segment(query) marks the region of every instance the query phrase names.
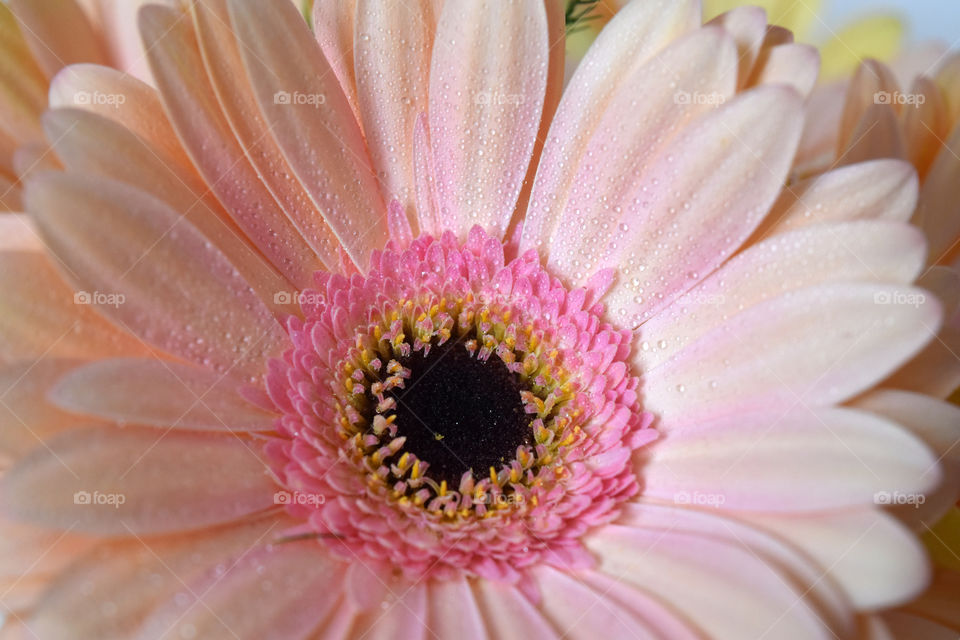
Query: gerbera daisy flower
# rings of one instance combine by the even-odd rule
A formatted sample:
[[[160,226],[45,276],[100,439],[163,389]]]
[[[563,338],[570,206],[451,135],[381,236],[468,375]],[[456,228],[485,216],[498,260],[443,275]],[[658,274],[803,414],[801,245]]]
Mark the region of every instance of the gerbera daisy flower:
[[[44,638],[687,637],[850,638],[880,633],[884,623],[870,613],[904,603],[927,587],[930,569],[920,541],[883,505],[915,506],[943,486],[940,451],[957,426],[947,404],[917,393],[918,413],[883,402],[899,391],[875,389],[924,348],[938,331],[943,305],[914,282],[927,261],[924,236],[909,224],[917,188],[895,160],[834,175],[838,187],[820,202],[830,219],[778,212],[775,233],[763,225],[784,191],[803,128],[803,101],[818,75],[816,51],[791,42],[787,31],[725,18],[703,27],[696,2],[630,3],[609,22],[563,92],[563,17],[555,1],[317,2],[312,33],[292,3],[203,0],[141,9],[138,22],[156,89],[105,66],[73,65],[54,77],[42,126],[62,168],[28,175],[24,213],[2,216],[0,285],[5,459],[0,485],[9,634]],[[125,100],[77,105],[72,95],[93,89]]]

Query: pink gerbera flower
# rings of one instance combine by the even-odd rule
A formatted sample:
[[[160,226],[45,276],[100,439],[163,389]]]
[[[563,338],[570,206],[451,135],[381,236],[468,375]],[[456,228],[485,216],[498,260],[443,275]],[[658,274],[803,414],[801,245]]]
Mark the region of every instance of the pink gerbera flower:
[[[816,79],[817,53],[774,26],[744,47],[755,26],[728,14],[703,27],[696,2],[633,2],[612,18],[562,93],[564,20],[556,1],[317,2],[313,35],[291,2],[204,0],[140,10],[140,28],[155,88],[104,66],[73,65],[54,77],[43,127],[57,170],[27,172],[26,213],[0,216],[0,344],[5,412],[0,507],[9,633],[44,638],[588,638],[601,637],[852,638],[883,632],[872,612],[908,601],[925,587],[929,574],[922,546],[893,510],[945,495],[937,454],[956,428],[956,410],[923,394],[910,395],[919,411],[903,412],[882,386],[937,334],[942,309],[932,295],[912,285],[925,264],[925,238],[909,224],[917,187],[895,160],[872,166],[871,186],[838,171],[821,220],[783,195],[803,126],[803,101]],[[76,103],[78,91],[119,98]]]

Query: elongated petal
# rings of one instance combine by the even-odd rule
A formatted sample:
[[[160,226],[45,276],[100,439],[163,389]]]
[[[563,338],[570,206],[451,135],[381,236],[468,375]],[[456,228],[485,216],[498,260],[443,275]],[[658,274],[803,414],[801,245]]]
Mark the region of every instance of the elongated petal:
[[[877,510],[863,510],[854,512],[795,518],[787,517],[749,516],[749,520],[788,541],[814,558],[821,569],[829,572],[832,578],[838,582],[858,609],[872,610],[895,606],[916,596],[926,587],[930,577],[930,570],[923,546],[906,528],[892,517]]]
[[[757,233],[763,237],[814,224],[862,219],[875,219],[906,221],[910,219],[917,202],[918,182],[914,169],[906,162],[890,159],[881,159],[845,166],[797,183],[784,190]]]
[[[189,21],[180,18],[176,12],[157,5],[149,5],[140,12],[140,27],[147,45],[151,68],[176,131],[208,185],[240,227],[271,262],[294,284],[303,288],[310,283],[313,271],[324,267],[324,263],[309,246],[301,233],[287,217],[251,167],[220,109],[205,72],[195,36],[191,30]]]
[[[188,597],[173,598],[145,621],[136,637],[142,640],[178,639],[188,632],[199,638],[227,637],[258,638],[265,640],[306,640],[337,604],[341,591],[335,587],[342,577],[342,563],[331,558],[324,548],[314,542],[282,544],[260,549],[240,557],[222,576],[212,569],[188,590]]]
[[[649,371],[709,331],[718,327],[740,311],[792,291],[829,282],[856,281],[882,283],[911,283],[923,267],[926,254],[925,238],[913,227],[898,222],[859,221],[847,223],[816,225],[773,236],[738,254],[699,285],[670,304],[641,328],[641,348],[636,352],[635,360],[643,371]]]
[[[436,165],[439,214],[443,226],[465,239],[470,227],[478,224],[495,237],[503,237],[512,218],[528,167],[543,113],[549,66],[548,24],[544,3],[540,0],[520,0],[508,3],[467,0],[447,0],[439,20],[430,69],[429,106],[430,139]]]
[[[793,406],[798,401],[812,407],[840,402],[876,383],[918,351],[935,335],[940,321],[940,305],[920,289],[869,284],[837,283],[800,290],[757,305],[738,315],[678,353],[648,377],[644,389],[644,407],[670,421],[682,415],[686,421],[699,416],[715,416],[738,410]]]
[[[684,0],[667,2],[632,2],[616,13],[588,51],[565,90],[548,134],[531,194],[529,208],[524,225],[521,249],[534,248],[543,239],[554,235],[574,182],[575,172],[585,154],[590,139],[609,103],[625,81],[642,65],[680,35],[700,25],[699,3]]]
[[[482,640],[487,637],[481,615],[475,598],[466,579],[460,577],[452,580],[431,581],[428,587],[428,604],[427,617],[424,622],[431,632],[442,638],[462,638],[466,640]]]
[[[238,395],[235,381],[208,370],[178,363],[143,359],[115,359],[99,361],[77,369],[62,379],[52,392],[52,400],[62,407],[74,412],[99,416],[117,421],[184,429],[254,431],[273,429],[274,416],[250,405]]]
[[[20,461],[7,472],[0,484],[0,507],[9,518],[44,526],[100,535],[124,536],[162,533],[194,529],[230,521],[273,505],[274,486],[253,446],[233,436],[108,427],[74,430],[61,435]]]
[[[15,458],[20,457],[53,435],[77,425],[81,418],[59,409],[47,400],[47,394],[61,377],[79,365],[80,361],[65,359],[48,358],[38,361],[31,361],[0,369],[0,452]]]
[[[354,112],[359,113],[356,84],[354,73],[354,37],[357,0],[314,0],[312,14],[313,31],[320,47]]]
[[[286,341],[285,333],[250,287],[224,257],[192,225],[160,201],[126,185],[96,176],[49,173],[34,178],[28,191],[28,207],[34,213],[43,236],[56,255],[70,267],[69,278],[88,295],[95,307],[148,342],[204,366],[245,379],[262,375],[266,358],[279,354]]]
[[[387,238],[386,209],[363,142],[362,134],[345,97],[304,20],[290,3],[267,4],[253,0],[229,0],[230,15],[251,84],[269,129],[285,155],[292,171],[356,265],[366,267],[372,250],[384,247]],[[296,57],[288,55],[291,50],[297,51]],[[279,99],[286,94],[290,100]]]
[[[35,58],[50,78],[64,66],[75,63],[85,63],[108,64],[107,54],[86,15],[75,0],[48,0],[44,2],[34,2],[30,0],[10,0],[9,5],[23,26],[22,32]]]
[[[865,412],[833,408],[810,410],[802,407],[784,411],[744,413],[709,421],[664,425],[669,435],[652,447],[649,460],[637,467],[646,486],[644,495],[683,504],[699,504],[698,495],[705,505],[734,510],[787,513],[873,505],[877,492],[921,492],[935,486],[939,480],[935,457],[922,442],[894,423]]]

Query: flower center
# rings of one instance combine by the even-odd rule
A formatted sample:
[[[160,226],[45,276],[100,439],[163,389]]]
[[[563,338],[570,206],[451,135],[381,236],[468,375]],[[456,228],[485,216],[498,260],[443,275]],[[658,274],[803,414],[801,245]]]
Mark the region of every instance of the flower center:
[[[430,465],[426,475],[438,483],[447,482],[450,486],[457,487],[463,474],[469,471],[485,475],[490,468],[498,469],[516,456],[518,446],[530,444],[533,438],[532,417],[526,412],[520,395],[525,389],[517,375],[510,371],[500,358],[493,357],[483,361],[470,354],[461,342],[450,341],[426,354],[419,352],[398,361],[410,374],[403,388],[395,388],[386,395],[396,400],[395,416],[399,435],[406,438],[404,448]]]

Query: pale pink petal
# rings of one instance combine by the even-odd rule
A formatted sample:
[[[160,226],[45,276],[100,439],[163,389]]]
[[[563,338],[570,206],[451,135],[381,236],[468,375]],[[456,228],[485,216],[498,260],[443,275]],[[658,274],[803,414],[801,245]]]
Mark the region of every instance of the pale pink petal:
[[[643,495],[680,504],[699,504],[697,496],[704,496],[704,505],[733,510],[786,513],[872,505],[877,492],[923,492],[940,482],[935,457],[921,441],[895,423],[866,412],[834,408],[808,409],[800,407],[785,411],[766,411],[736,414],[712,420],[662,424],[666,436],[650,446],[649,457],[636,465],[645,487]]]
[[[230,521],[273,505],[274,482],[267,476],[264,462],[258,457],[259,447],[233,436],[144,429],[124,429],[105,427],[74,430],[61,434],[16,463],[0,480],[0,509],[8,518],[41,526],[101,535],[122,536],[164,533],[192,529]]]
[[[564,638],[580,639],[629,637],[642,640],[665,637],[681,639],[699,637],[670,604],[660,599],[656,593],[638,589],[614,579],[592,573],[568,573],[547,567],[534,570],[542,600],[540,606],[544,614]]]
[[[0,218],[0,360],[11,362],[21,361],[34,362],[40,357],[88,358],[119,354],[138,355],[148,352],[139,340],[108,322],[80,299],[61,277],[56,268],[65,268],[62,263],[55,264],[44,250],[38,234],[26,215],[19,214],[2,214]]]
[[[682,416],[684,421],[762,407],[790,407],[799,402],[815,407],[841,402],[879,381],[923,347],[936,334],[940,321],[940,305],[923,291],[907,287],[861,283],[837,283],[810,287],[769,300],[740,313],[678,353],[647,378],[643,388],[644,408],[671,422]]]
[[[239,396],[236,382],[206,369],[172,362],[142,359],[103,360],[80,367],[61,379],[51,393],[51,400],[68,411],[88,414],[123,422],[181,429],[251,431],[273,430],[276,417],[249,404]]]
[[[814,224],[864,219],[878,219],[896,221],[908,221],[917,203],[918,182],[915,171],[909,163],[892,159],[878,159],[839,168],[786,187],[758,231],[758,235],[767,236]]]
[[[699,2],[683,1],[632,2],[617,12],[587,52],[565,90],[547,136],[530,199],[530,205],[524,224],[521,249],[537,247],[537,241],[554,235],[574,182],[574,173],[579,166],[601,117],[625,80],[654,55],[682,34],[700,25],[700,11]]]
[[[25,454],[51,436],[77,425],[81,418],[59,409],[47,400],[46,395],[62,376],[81,364],[79,361],[45,358],[37,362],[29,361],[0,369],[0,452],[15,459]]]
[[[877,510],[858,510],[839,513],[798,517],[748,516],[749,520],[796,546],[807,554],[843,588],[857,609],[868,610],[891,607],[916,597],[926,586],[930,577],[929,564],[923,546],[913,534],[893,518]]]
[[[163,200],[190,222],[224,254],[268,306],[280,310],[283,306],[275,304],[277,292],[290,291],[294,288],[261,254],[234,222],[190,166],[164,160],[161,150],[117,122],[93,113],[71,108],[50,110],[43,117],[44,126],[59,156],[68,169],[80,173],[95,173],[126,183]]]
[[[923,267],[926,255],[925,238],[913,227],[899,222],[858,221],[846,223],[816,225],[772,236],[735,256],[695,288],[678,298],[641,327],[639,333],[642,340],[634,358],[641,371],[650,371],[700,337],[725,323],[727,319],[766,300],[800,289],[829,282],[858,281],[884,283],[897,282],[907,284],[913,281]]]
[[[307,287],[312,281],[312,272],[325,266],[263,184],[245,157],[220,109],[203,65],[195,36],[188,21],[175,12],[157,5],[149,5],[140,12],[140,28],[148,47],[148,56],[166,108],[181,139],[210,188],[239,226],[279,271],[299,287]]]
[[[527,640],[534,638],[545,640],[559,640],[570,635],[560,633],[549,624],[542,611],[536,606],[515,587],[508,584],[481,579],[474,583],[474,595],[487,629],[488,637],[493,637],[499,640]]]
[[[275,515],[268,518],[209,529],[195,533],[107,542],[76,560],[72,567],[57,579],[35,604],[28,618],[28,626],[33,636],[50,640],[74,640],[78,638],[130,638],[158,603],[184,592],[189,584],[215,566],[229,567],[254,547],[275,542],[283,529],[291,522]]]
[[[643,589],[669,604],[710,637],[734,639],[768,637],[783,638],[833,638],[831,633],[804,598],[804,588],[790,584],[778,570],[752,553],[734,538],[729,538],[719,531],[716,538],[677,532],[649,530],[610,525],[587,538],[588,547],[599,557],[599,570],[611,577]]]
[[[412,585],[402,585],[390,590],[383,602],[384,606],[374,608],[361,614],[356,624],[351,630],[356,637],[361,637],[367,640],[427,640],[432,637],[427,626],[428,588],[423,583]]]
[[[456,638],[466,640],[483,640],[488,638],[477,602],[468,582],[465,578],[459,577],[455,579],[430,581],[427,587],[427,616],[424,623],[433,636],[441,638]]]
[[[355,67],[359,112],[374,170],[381,176],[381,190],[385,201],[397,200],[413,226],[414,236],[418,235],[417,212],[415,207],[413,133],[418,115],[427,111],[431,50],[438,17],[431,0],[415,0],[409,3],[360,0],[356,15],[356,38],[354,42]]]
[[[564,263],[570,266],[579,261],[583,277],[603,267],[617,266],[619,278],[605,298],[611,318],[635,327],[717,267],[747,239],[764,216],[782,187],[800,131],[800,101],[793,89],[773,86],[753,89],[699,118],[660,154],[643,173],[630,197],[620,202],[623,212],[609,223],[609,231],[593,232],[588,219],[567,228],[576,231],[576,255],[570,253],[575,243],[567,242],[551,252],[549,264],[555,264],[554,257],[566,253]],[[670,228],[669,237],[663,238],[663,228]]]
[[[429,95],[429,130],[435,164],[439,214],[442,226],[464,239],[472,226],[479,225],[496,238],[503,238],[515,209],[529,165],[544,109],[550,58],[546,9],[542,0],[526,0],[510,3],[469,0],[446,0],[439,20],[431,61]]]
[[[938,521],[955,505],[960,488],[960,407],[922,394],[892,389],[876,389],[856,400],[855,406],[882,416],[898,423],[922,440],[936,453],[943,478],[941,485],[921,498],[890,500],[885,506],[889,506],[894,514],[921,532]],[[928,475],[935,475],[936,469],[930,468]]]
[[[371,167],[361,132],[343,92],[305,22],[292,3],[268,4],[253,0],[229,0],[230,16],[250,82],[268,127],[288,161],[292,171],[356,265],[366,267],[371,251],[384,247],[387,238],[386,208],[378,189],[377,178]],[[285,92],[292,98],[289,102],[277,98]]]
[[[656,55],[622,83],[622,89],[610,100],[608,110],[603,114],[587,147],[584,161],[572,169],[574,177],[565,210],[559,214],[554,234],[536,239],[537,250],[547,255],[550,266],[572,284],[581,286],[596,268],[595,262],[616,259],[614,246],[629,245],[633,237],[623,232],[628,221],[644,225],[644,214],[636,202],[638,185],[665,147],[669,147],[689,123],[732,97],[736,86],[736,53],[733,42],[725,32],[715,26],[698,30],[680,39]],[[605,162],[596,162],[599,157],[610,158]]]
[[[47,0],[40,2],[29,0],[9,0],[9,6],[23,26],[21,31],[35,59],[50,78],[64,66],[76,63],[108,64],[107,54],[89,20],[75,0]]]
[[[94,0],[96,18],[104,43],[108,50],[112,66],[145,82],[152,82],[144,48],[137,29],[137,14],[140,8],[150,2],[161,2],[170,6],[177,0]]]
[[[893,104],[893,96],[900,88],[894,75],[885,64],[868,58],[857,69],[847,86],[844,105],[839,129],[836,152],[838,156],[857,143],[856,129],[861,126],[868,111],[881,104],[889,106]]]
[[[48,173],[33,179],[28,190],[28,207],[33,212],[46,242],[55,254],[69,266],[68,277],[96,308],[146,341],[204,366],[245,379],[259,376],[264,372],[266,358],[278,355],[287,341],[285,332],[234,267],[195,227],[159,200],[121,183],[91,175]]]
[[[307,640],[331,613],[341,596],[339,585],[344,566],[340,561],[332,559],[323,546],[315,541],[279,544],[255,550],[241,556],[221,574],[213,570],[188,587],[186,597],[172,598],[146,619],[136,637],[142,640],[181,639],[186,635],[198,638],[255,638],[265,640]]]
[[[328,269],[334,268],[339,259],[340,245],[333,231],[324,221],[320,211],[311,203],[309,195],[298,182],[290,179],[290,168],[266,124],[249,83],[245,81],[245,70],[239,45],[230,27],[226,0],[205,0],[191,4],[197,37],[211,83],[216,93],[221,108],[248,161],[281,208]]]
[[[796,173],[802,177],[825,170],[833,163],[846,91],[846,85],[842,80],[816,86],[808,97],[805,109],[806,115],[804,129],[794,163]]]
[[[841,638],[851,634],[857,623],[849,599],[822,568],[817,566],[803,553],[792,545],[744,521],[741,514],[729,514],[713,505],[701,505],[697,508],[644,502],[634,502],[626,505],[617,523],[622,525],[662,532],[677,532],[736,541],[764,562],[783,574],[785,579],[792,584],[803,585],[805,590],[804,597],[811,607],[815,607],[824,624]]]

